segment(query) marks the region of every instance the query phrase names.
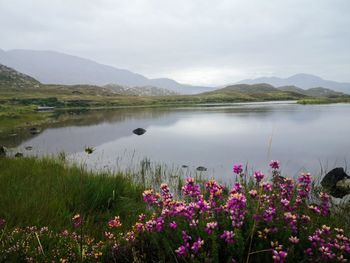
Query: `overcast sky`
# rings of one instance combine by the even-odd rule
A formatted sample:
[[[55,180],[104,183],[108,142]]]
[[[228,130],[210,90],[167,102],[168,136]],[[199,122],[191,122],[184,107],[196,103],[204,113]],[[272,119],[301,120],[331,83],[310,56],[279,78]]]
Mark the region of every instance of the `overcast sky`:
[[[169,77],[185,83],[204,85],[219,85],[260,76],[277,76],[284,77],[301,72],[315,74],[327,79],[350,82],[350,0],[344,0],[221,0],[49,0],[0,0],[0,49],[21,49],[54,50],[92,59],[98,62],[131,70],[149,77]]]

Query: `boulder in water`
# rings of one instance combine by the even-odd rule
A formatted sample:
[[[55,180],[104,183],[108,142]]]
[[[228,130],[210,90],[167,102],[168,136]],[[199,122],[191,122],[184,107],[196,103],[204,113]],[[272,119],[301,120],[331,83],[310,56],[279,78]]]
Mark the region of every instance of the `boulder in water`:
[[[18,157],[23,157],[23,153],[19,152],[18,152],[13,156]]]
[[[198,171],[207,171],[207,168],[202,166],[200,166],[195,169]]]
[[[145,132],[146,134],[146,130],[142,128],[138,128],[134,130],[133,129],[133,133],[139,136],[144,134]]]
[[[337,167],[339,168],[335,168],[326,174],[324,178],[322,179],[321,183],[322,187],[329,191],[330,195],[337,198],[341,198],[348,194],[350,194],[350,176],[346,174],[343,168],[341,167]]]
[[[40,129],[33,127],[34,128],[30,128],[29,131],[32,135],[39,134],[40,133]]]
[[[0,146],[0,157],[5,157],[7,154],[7,148],[4,146]]]

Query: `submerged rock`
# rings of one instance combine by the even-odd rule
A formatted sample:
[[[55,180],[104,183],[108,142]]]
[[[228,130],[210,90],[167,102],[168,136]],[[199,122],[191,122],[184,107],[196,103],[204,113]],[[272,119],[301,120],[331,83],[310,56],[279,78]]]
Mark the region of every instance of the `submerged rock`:
[[[146,134],[146,130],[142,128],[138,128],[134,130],[133,129],[133,133],[139,136],[144,134],[145,132]]]
[[[37,128],[33,127],[34,128],[30,128],[29,131],[32,135],[39,134],[41,130]]]
[[[18,152],[13,156],[18,157],[23,157],[23,153]]]
[[[200,166],[195,169],[198,171],[207,171],[207,168],[202,166]]]
[[[0,157],[5,157],[7,154],[7,148],[4,146],[0,146]]]
[[[350,194],[350,176],[346,174],[343,168],[341,167],[337,167],[339,168],[335,168],[326,174],[324,178],[322,179],[321,184],[325,189],[329,191],[330,195],[337,198],[341,198],[348,194]]]

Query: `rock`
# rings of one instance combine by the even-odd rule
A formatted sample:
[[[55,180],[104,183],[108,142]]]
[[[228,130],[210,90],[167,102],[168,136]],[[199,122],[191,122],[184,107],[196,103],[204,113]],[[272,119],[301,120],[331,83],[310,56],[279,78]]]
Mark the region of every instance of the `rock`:
[[[6,157],[7,153],[7,148],[4,146],[0,146],[0,157]]]
[[[18,157],[23,157],[23,153],[18,152],[13,156]]]
[[[146,130],[142,128],[138,128],[134,130],[133,129],[133,133],[139,136],[144,134],[145,132],[146,134]]]
[[[348,194],[350,194],[350,176],[346,174],[343,168],[339,167],[335,168],[326,174],[324,178],[322,179],[321,184],[325,189],[329,191],[330,195],[337,198],[341,198]]]
[[[182,165],[182,168],[188,168],[188,166],[186,165]]]
[[[28,146],[24,148],[26,149],[25,150],[29,151],[33,149],[33,147],[32,146]]]
[[[40,129],[33,127],[34,128],[30,128],[29,131],[32,135],[39,134],[40,133]]]
[[[339,189],[347,192],[350,193],[350,179],[343,179],[339,181],[338,181],[336,185],[337,188]]]
[[[198,171],[207,171],[207,168],[202,166],[200,166],[195,169]]]

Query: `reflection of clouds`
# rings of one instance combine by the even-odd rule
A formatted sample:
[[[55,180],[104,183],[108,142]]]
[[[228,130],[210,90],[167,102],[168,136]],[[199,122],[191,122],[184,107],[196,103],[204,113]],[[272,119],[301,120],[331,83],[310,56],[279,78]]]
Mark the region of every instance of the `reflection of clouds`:
[[[211,118],[207,115],[203,116],[183,119],[179,120],[170,126],[163,127],[159,126],[151,126],[149,127],[153,132],[170,134],[183,136],[184,135],[192,137],[201,136],[213,135],[217,136],[224,135],[233,135],[239,133],[248,128],[249,124],[241,120],[232,120],[228,122],[226,117],[220,116],[215,116],[215,118]]]
[[[294,175],[303,168],[312,172],[320,171],[320,163],[329,169],[337,165],[344,165],[346,161],[350,164],[350,122],[346,121],[350,113],[350,105],[343,106],[339,105],[306,107],[299,105],[280,105],[271,107],[264,106],[264,110],[257,106],[251,110],[246,109],[239,111],[236,106],[233,112],[227,109],[173,110],[164,115],[154,114],[154,118],[147,115],[142,119],[127,118],[122,121],[106,122],[95,125],[74,127],[74,126],[47,130],[24,145],[32,144],[36,149],[43,147],[55,152],[58,144],[64,151],[81,152],[86,145],[96,147],[96,151],[88,157],[87,162],[93,167],[116,169],[118,167],[130,168],[138,164],[143,158],[148,157],[153,161],[178,166],[185,164],[194,169],[198,166],[204,166],[208,168],[208,174],[224,179],[232,178],[232,163],[239,163],[248,164],[251,170],[258,169],[267,172],[269,159],[280,159],[284,171],[290,175]],[[132,135],[132,129],[139,126],[146,127],[147,133],[141,136]],[[73,155],[84,160],[86,154],[82,152]],[[271,149],[269,145],[270,138],[272,138]]]

